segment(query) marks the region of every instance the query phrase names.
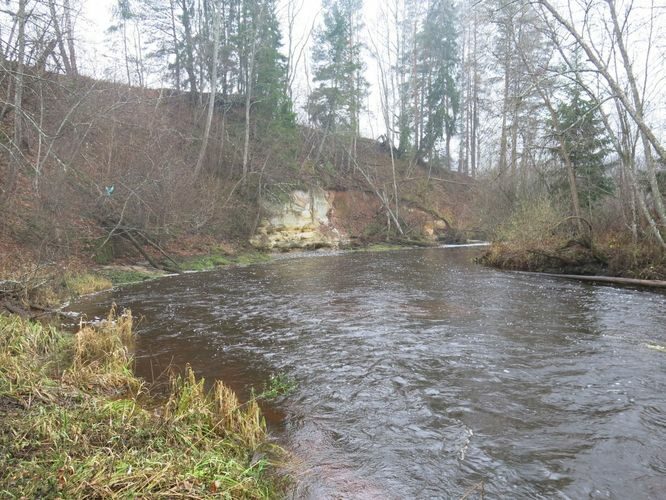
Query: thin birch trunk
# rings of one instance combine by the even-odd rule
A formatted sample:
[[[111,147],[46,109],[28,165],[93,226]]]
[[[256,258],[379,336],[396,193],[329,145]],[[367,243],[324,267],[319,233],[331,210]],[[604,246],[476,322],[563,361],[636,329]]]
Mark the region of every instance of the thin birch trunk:
[[[220,38],[220,28],[219,15],[217,10],[214,6],[213,20],[214,24],[213,55],[211,73],[209,100],[205,129],[202,143],[198,158],[194,172],[194,179],[198,178],[202,169],[205,158],[210,135],[210,131],[214,112],[217,86],[218,61]]]

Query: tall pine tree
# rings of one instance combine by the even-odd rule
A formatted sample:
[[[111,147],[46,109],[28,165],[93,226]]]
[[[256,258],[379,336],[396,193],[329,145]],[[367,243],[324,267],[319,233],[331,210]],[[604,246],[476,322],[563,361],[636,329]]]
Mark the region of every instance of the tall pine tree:
[[[254,77],[254,96],[256,112],[264,123],[278,122],[282,126],[290,126],[295,125],[295,117],[292,110],[292,104],[287,91],[287,76],[286,57],[280,53],[281,41],[281,34],[277,17],[275,0],[254,1],[252,21],[255,36]]]
[[[398,76],[400,101],[398,123],[399,152],[410,153],[415,158],[421,160],[435,160],[443,156],[449,166],[451,156],[450,145],[456,129],[460,105],[460,61],[458,41],[459,23],[458,8],[452,0],[432,0],[426,3],[415,0],[406,0],[398,20],[399,40],[396,44],[400,53],[395,70]],[[444,151],[441,155],[442,144]]]

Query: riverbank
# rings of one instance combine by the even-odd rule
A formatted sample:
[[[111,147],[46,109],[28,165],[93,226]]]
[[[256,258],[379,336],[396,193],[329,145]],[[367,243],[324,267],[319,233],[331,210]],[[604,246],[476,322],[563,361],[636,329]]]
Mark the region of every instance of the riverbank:
[[[494,227],[492,234],[492,245],[476,262],[498,269],[566,275],[599,276],[619,278],[662,281],[666,279],[666,253],[655,240],[643,234],[634,239],[620,228],[596,219],[590,221],[569,216],[563,209],[546,198],[518,205],[510,215]]]
[[[77,308],[91,318],[100,316],[114,300],[142,315],[141,332],[136,342],[137,371],[147,379],[167,365],[185,367],[188,362],[208,380],[223,379],[242,395],[262,386],[275,373],[297,382],[291,396],[267,405],[265,414],[273,417],[275,437],[290,452],[285,469],[294,479],[295,497],[325,498],[434,496],[460,498],[481,479],[470,464],[483,463],[486,495],[499,498],[511,491],[522,498],[562,494],[575,498],[593,491],[615,491],[627,498],[645,497],[660,484],[658,476],[649,484],[631,478],[648,476],[652,467],[659,465],[658,412],[654,408],[664,376],[658,368],[663,361],[665,295],[615,287],[578,286],[561,279],[488,270],[469,262],[483,250],[408,249],[373,253],[316,251],[297,259],[293,253],[268,264],[166,278],[145,285],[131,286],[83,301]],[[627,463],[613,459],[626,450],[627,443],[635,444],[628,457],[641,457],[640,469],[628,475]],[[551,476],[533,475],[535,465],[540,470],[566,472]],[[608,408],[617,418],[608,419]]]
[[[190,370],[182,377],[171,379],[170,390],[166,398],[154,399],[145,383],[133,374],[130,350],[133,338],[131,312],[111,316],[97,328],[85,327],[74,335],[14,316],[0,316],[0,449],[0,495],[19,498],[51,497],[118,496],[129,497],[164,496],[256,498],[274,498],[280,488],[280,480],[272,474],[272,465],[265,456],[270,448],[263,419],[255,400],[241,405],[232,391],[218,381],[210,393],[204,391],[204,381],[196,379]]]
[[[266,458],[266,450],[275,450],[267,443],[266,428],[255,401],[240,405],[231,391],[219,382],[210,394],[204,392],[202,380],[196,380],[190,371],[184,379],[171,379],[171,392],[155,400],[147,384],[133,373],[131,315],[127,313],[72,335],[16,315],[0,315],[0,443],[5,452],[0,458],[0,470],[10,471],[0,478],[0,493],[21,497],[50,496],[72,497],[121,495],[125,496],[176,495],[182,494],[199,497],[225,495],[235,498],[274,498],[282,483]],[[92,268],[62,269],[60,276],[41,275],[39,283],[33,279],[32,299],[56,301],[136,282],[163,277],[168,274],[142,265],[125,263]],[[192,273],[217,268],[271,261],[270,254],[252,252],[229,254],[209,253],[180,260],[178,264]],[[397,250],[406,246],[381,244],[356,249],[363,252]],[[30,310],[38,314],[40,305]]]
[[[22,252],[18,249],[7,255],[8,259],[0,268],[0,313],[5,312],[23,317],[36,319],[55,313],[61,305],[84,295],[103,291],[120,286],[159,278],[175,272],[193,272],[210,270],[218,267],[266,262],[271,259],[269,254],[222,242],[217,242],[201,239],[194,245],[175,241],[170,261],[172,271],[154,267],[148,261],[127,257],[117,259],[103,265],[98,264],[82,255],[77,255],[67,260],[45,263],[28,251]],[[151,257],[159,266],[162,262],[157,255]]]
[[[100,266],[81,257],[70,261],[47,265],[41,264],[34,259],[28,259],[0,269],[0,313],[16,314],[24,318],[38,319],[55,314],[62,305],[85,295],[101,292],[120,286],[156,279],[173,274],[169,271],[152,267],[148,261],[125,258]],[[208,271],[222,267],[266,263],[280,256],[305,253],[315,254],[326,249],[274,253],[252,249],[226,242],[199,241],[198,245],[180,248],[175,243],[171,248],[173,257],[170,262],[174,269],[184,273]],[[406,248],[437,246],[437,243],[414,240],[401,240],[393,242],[375,243],[370,242],[334,251],[378,252]]]
[[[666,280],[666,254],[653,246],[634,244],[630,242],[608,239],[593,243],[570,240],[552,239],[528,242],[514,241],[493,242],[486,252],[478,259],[479,263],[500,269],[545,273],[556,275],[564,275],[597,276],[633,280],[662,281]]]

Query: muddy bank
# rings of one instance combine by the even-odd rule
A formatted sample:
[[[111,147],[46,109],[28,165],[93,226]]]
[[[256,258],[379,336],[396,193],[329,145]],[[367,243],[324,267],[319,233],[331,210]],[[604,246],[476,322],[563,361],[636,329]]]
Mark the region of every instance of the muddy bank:
[[[540,246],[519,246],[506,243],[493,243],[489,249],[478,259],[479,263],[500,269],[559,274],[590,275],[605,275],[608,271],[608,265],[604,258],[589,248],[577,243],[573,242],[561,247],[551,248]]]
[[[494,242],[483,255],[476,259],[478,263],[499,269],[531,272],[558,275],[611,278],[617,283],[636,284],[641,281],[647,286],[652,282],[657,283],[666,281],[666,255],[655,254],[654,250],[628,244],[620,245],[606,242],[590,245],[575,241],[552,244],[528,244],[513,242]],[[596,281],[612,282],[609,279]]]

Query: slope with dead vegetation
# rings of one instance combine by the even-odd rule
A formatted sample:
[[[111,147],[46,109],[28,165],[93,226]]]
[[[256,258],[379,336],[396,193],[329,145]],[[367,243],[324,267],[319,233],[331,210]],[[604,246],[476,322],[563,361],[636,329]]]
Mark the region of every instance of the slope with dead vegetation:
[[[363,206],[341,203],[335,218],[340,227],[349,228],[349,238],[367,245],[378,241],[419,239],[423,219],[409,215],[414,211],[435,215],[453,229],[467,227],[474,182],[465,176],[425,166],[407,158],[399,158],[386,145],[371,139],[358,139],[352,152],[348,138],[301,126],[282,128],[270,134],[251,129],[247,172],[243,173],[245,114],[242,107],[215,108],[206,151],[198,176],[193,173],[201,152],[205,106],[191,95],[169,90],[142,89],[78,76],[64,76],[36,70],[26,72],[24,109],[32,124],[23,133],[20,168],[12,177],[7,156],[0,158],[0,188],[3,192],[0,223],[0,283],[0,305],[42,306],[68,294],[59,293],[82,284],[77,277],[96,266],[142,264],[175,273],[199,256],[229,260],[248,251],[248,242],[266,215],[266,200],[283,198],[295,190],[317,188],[339,193],[339,198],[365,199]],[[8,112],[0,119],[0,126],[9,134],[15,116]],[[100,288],[88,280],[88,290]]]

